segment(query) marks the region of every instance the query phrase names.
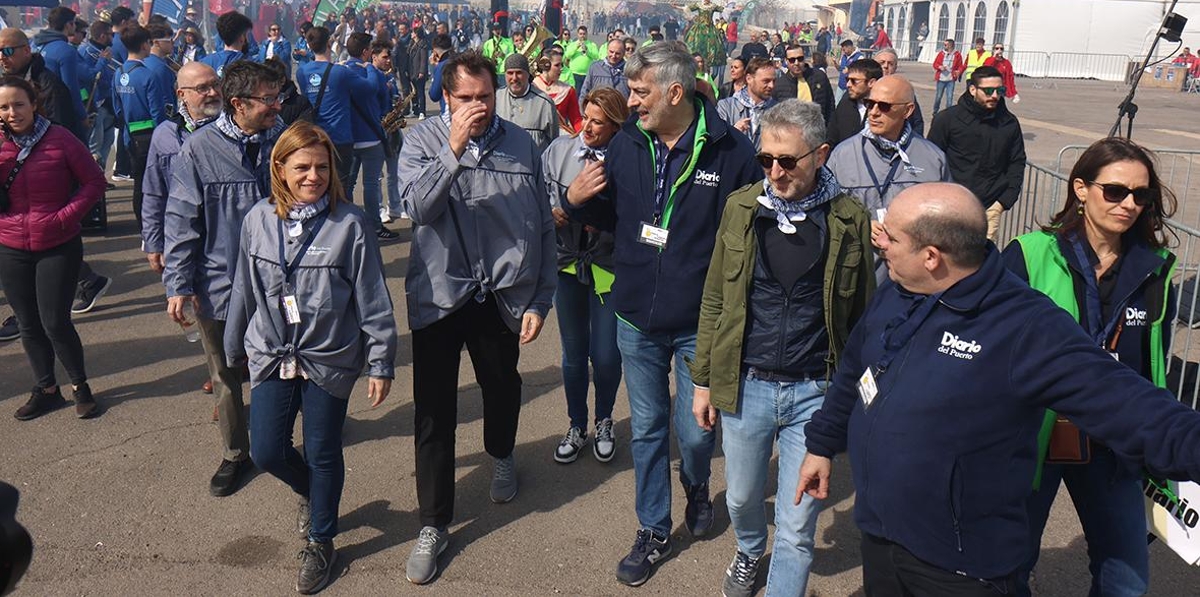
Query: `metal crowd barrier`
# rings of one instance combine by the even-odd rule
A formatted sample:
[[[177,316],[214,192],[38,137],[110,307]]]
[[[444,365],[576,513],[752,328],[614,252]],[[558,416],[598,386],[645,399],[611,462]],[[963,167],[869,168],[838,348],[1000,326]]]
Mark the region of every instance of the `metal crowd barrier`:
[[[1189,197],[1200,197],[1200,150],[1172,149],[1154,149],[1158,164],[1157,171],[1165,186],[1175,194],[1177,201],[1177,209],[1171,221],[1200,230],[1200,202],[1189,201]],[[1088,145],[1067,145],[1061,149],[1053,170],[1067,174]]]
[[[1183,402],[1196,409],[1200,403],[1200,331],[1200,263],[1200,227],[1182,222],[1177,219],[1168,220],[1168,243],[1177,260],[1173,279],[1174,295],[1170,305],[1175,315],[1174,325],[1166,326],[1170,336],[1167,367],[1168,388]],[[1002,218],[998,241],[1001,249],[1017,236],[1039,228],[1048,223],[1065,203],[1068,186],[1067,176],[1054,169],[1027,163],[1021,199]],[[1068,145],[1060,155],[1060,164],[1062,158],[1082,149]],[[1167,168],[1165,176],[1172,171]]]
[[[1012,62],[1016,75],[1036,79],[1092,79],[1121,82],[1127,81],[1131,71],[1140,60],[1125,54],[1101,54],[1058,52],[1053,53],[1017,50],[1009,53],[1007,57]],[[895,48],[900,60],[916,60],[931,64],[942,47],[942,41],[928,39],[923,42],[896,41]],[[965,53],[971,47],[959,46],[959,51]]]

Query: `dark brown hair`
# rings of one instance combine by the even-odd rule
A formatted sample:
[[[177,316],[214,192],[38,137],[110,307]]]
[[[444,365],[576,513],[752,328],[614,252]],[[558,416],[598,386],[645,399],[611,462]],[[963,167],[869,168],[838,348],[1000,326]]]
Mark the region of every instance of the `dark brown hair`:
[[[34,107],[35,111],[40,112],[39,107],[39,99],[37,91],[31,83],[22,77],[14,76],[3,76],[0,80],[0,88],[9,87],[16,87],[25,91]]]
[[[1160,190],[1161,200],[1145,207],[1129,231],[1154,248],[1160,248],[1168,245],[1164,229],[1165,220],[1173,215],[1178,203],[1173,192],[1163,184],[1156,171],[1154,157],[1151,151],[1129,140],[1111,137],[1095,142],[1084,151],[1073,167],[1067,182],[1067,199],[1063,208],[1042,230],[1060,235],[1081,230],[1084,225],[1084,217],[1080,212],[1081,203],[1074,189],[1074,180],[1081,180],[1089,184],[1095,181],[1101,170],[1111,164],[1121,162],[1136,162],[1145,166],[1149,175],[1149,188]]]
[[[452,95],[457,87],[459,79],[465,74],[483,77],[491,82],[494,92],[496,85],[495,68],[496,64],[477,50],[471,50],[454,56],[445,62],[443,68],[442,84],[443,92],[447,95]]]

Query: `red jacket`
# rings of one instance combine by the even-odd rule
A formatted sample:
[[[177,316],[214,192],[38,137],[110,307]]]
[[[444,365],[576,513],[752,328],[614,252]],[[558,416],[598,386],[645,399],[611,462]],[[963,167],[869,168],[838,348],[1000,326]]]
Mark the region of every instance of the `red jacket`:
[[[951,73],[953,80],[958,80],[965,69],[961,52],[955,50],[951,67]],[[940,73],[943,66],[943,62],[945,57],[945,50],[938,53],[933,64],[934,76],[935,83],[937,82]]]
[[[80,235],[82,219],[102,197],[106,189],[104,174],[86,147],[66,129],[53,124],[32,151],[9,191],[10,208],[0,215],[0,245],[24,251],[43,251],[60,245]],[[16,162],[19,146],[5,139],[0,146],[0,186],[6,181]]]
[[[1002,76],[1003,83],[1006,89],[1005,97],[1010,99],[1018,94],[1015,82],[1015,77],[1011,61],[1004,58],[998,59],[994,56],[984,61],[984,66],[993,66],[999,70]]]

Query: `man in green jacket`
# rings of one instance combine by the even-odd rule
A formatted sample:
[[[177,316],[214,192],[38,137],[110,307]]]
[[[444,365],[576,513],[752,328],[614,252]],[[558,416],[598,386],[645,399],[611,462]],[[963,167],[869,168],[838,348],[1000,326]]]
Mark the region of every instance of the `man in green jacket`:
[[[482,55],[495,63],[497,84],[499,89],[505,86],[505,70],[504,65],[507,57],[516,52],[513,40],[504,36],[503,28],[499,22],[492,24],[491,31],[492,37],[483,43],[481,50]]]
[[[567,63],[569,72],[573,74],[574,80],[564,82],[572,83],[578,92],[582,88],[583,82],[592,63],[601,58],[601,54],[597,44],[588,40],[588,27],[580,25],[577,30],[577,39],[572,42],[564,42],[564,59]]]
[[[861,203],[842,190],[825,164],[829,151],[822,112],[816,104],[789,99],[766,111],[761,118],[761,150],[757,157],[767,179],[740,189],[729,196],[720,224],[702,298],[695,359],[688,364],[695,384],[693,413],[702,429],[712,430],[721,411],[727,484],[726,501],[739,548],[725,575],[723,594],[729,597],[750,595],[767,540],[766,485],[774,438],[779,441],[778,492],[775,509],[776,531],[768,581],[771,594],[805,596],[820,503],[806,496],[798,506],[793,503],[799,467],[806,453],[804,426],[821,405],[840,352],[875,288],[869,217]]]

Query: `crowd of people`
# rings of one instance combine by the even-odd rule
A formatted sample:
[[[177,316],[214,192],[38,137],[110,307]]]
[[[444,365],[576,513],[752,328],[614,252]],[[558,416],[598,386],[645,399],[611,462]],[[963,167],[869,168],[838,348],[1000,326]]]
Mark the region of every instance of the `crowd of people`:
[[[728,510],[737,549],[720,582],[726,597],[752,595],[767,550],[770,460],[779,451],[768,595],[805,595],[833,456],[849,451],[867,595],[1027,595],[1043,528],[1060,482],[1070,489],[1088,541],[1095,594],[1143,594],[1150,580],[1140,482],[1144,473],[1197,480],[1200,417],[1163,390],[1174,261],[1162,234],[1175,202],[1146,150],[1129,141],[1105,138],[1085,151],[1072,171],[1064,205],[1049,225],[997,249],[999,223],[1021,196],[1026,158],[1020,124],[1005,102],[1018,97],[1001,46],[978,41],[964,57],[949,39],[933,65],[937,94],[928,130],[911,81],[897,73],[897,53],[883,46],[866,58],[852,40],[841,40],[836,84],[815,58],[835,40],[828,30],[788,26],[728,51],[708,0],[690,7],[691,25],[666,37],[656,23],[641,42],[614,28],[600,46],[585,23],[549,36],[538,22],[492,23],[486,40],[477,14],[369,10],[325,24],[300,23],[293,39],[276,23],[256,42],[251,19],[235,10],[215,19],[219,42],[207,50],[193,25],[174,29],[160,18],[140,25],[127,7],[85,25],[70,8],[55,8],[32,41],[19,29],[0,30],[0,280],[35,386],[15,417],[30,420],[66,405],[54,362],[67,369],[77,417],[99,416],[71,313],[92,308],[111,282],[86,268],[80,223],[105,196],[109,147],[118,144],[114,181],[129,178],[148,269],[161,276],[169,319],[199,333],[215,398],[221,457],[209,489],[218,498],[238,491],[254,465],[288,485],[298,497],[295,531],[304,542],[295,589],[317,593],[333,579],[344,472],[342,430],[353,389],[364,374],[372,408],[384,403],[393,385],[398,326],[379,248],[400,236],[386,224],[407,217],[413,234],[404,285],[412,355],[418,531],[406,564],[407,579],[419,585],[435,580],[455,516],[455,439],[460,361],[465,346],[482,391],[485,450],[494,462],[489,498],[500,505],[517,497],[521,470],[513,455],[522,401],[518,359],[557,307],[567,430],[549,458],[569,465],[587,450],[604,463],[627,445],[635,471],[635,541],[615,569],[619,583],[641,586],[672,551],[672,437],[677,444],[685,529],[699,539],[712,534],[711,463],[720,426]],[[629,398],[631,438],[616,438],[612,411],[622,381]],[[292,446],[295,420],[302,413],[303,453]]]

